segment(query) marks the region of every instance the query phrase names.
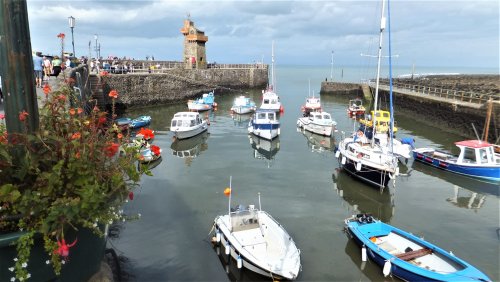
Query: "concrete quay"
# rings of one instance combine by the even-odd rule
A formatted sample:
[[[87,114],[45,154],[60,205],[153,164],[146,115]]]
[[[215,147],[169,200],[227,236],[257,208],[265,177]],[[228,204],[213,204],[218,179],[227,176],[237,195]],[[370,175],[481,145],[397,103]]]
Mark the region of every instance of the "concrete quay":
[[[393,80],[393,98],[396,112],[411,116],[418,120],[436,127],[444,131],[460,135],[465,138],[476,139],[473,125],[481,136],[485,123],[488,104],[488,99],[492,99],[492,112],[489,130],[488,142],[499,144],[500,134],[500,75],[451,75],[449,76],[431,76],[414,79],[409,78]],[[323,82],[321,94],[345,96],[351,98],[364,96],[366,100],[371,100],[375,87],[373,82],[369,84],[348,84],[332,82]],[[379,89],[379,99],[389,101],[389,88],[387,80],[382,80]]]

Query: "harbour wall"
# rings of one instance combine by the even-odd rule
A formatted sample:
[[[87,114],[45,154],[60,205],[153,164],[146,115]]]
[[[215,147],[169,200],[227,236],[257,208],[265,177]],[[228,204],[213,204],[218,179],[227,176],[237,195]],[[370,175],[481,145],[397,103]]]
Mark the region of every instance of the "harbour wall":
[[[492,97],[494,101],[489,130],[488,141],[496,144],[500,135],[500,75],[461,75],[459,76],[429,76],[416,79],[394,79],[395,87],[393,93],[394,103],[397,113],[410,116],[416,120],[429,124],[444,131],[459,135],[465,138],[476,139],[473,124],[481,137],[485,123],[487,112],[487,97]],[[321,95],[331,95],[349,98],[363,97],[367,100],[371,100],[374,89],[373,85],[363,84],[331,82],[324,81],[321,85]],[[389,101],[388,82],[381,80],[382,85],[379,89],[379,98],[384,101]],[[405,89],[397,88],[406,85]],[[409,84],[414,85],[408,89]]]
[[[434,126],[444,131],[459,135],[469,139],[477,139],[472,125],[473,123],[481,138],[485,124],[487,109],[487,103],[480,104],[453,102],[437,97],[426,97],[415,95],[410,95],[397,92],[393,92],[393,97],[394,105],[398,114],[401,113],[407,116],[412,116],[413,119]],[[490,124],[488,142],[495,143],[500,135],[499,129],[500,119],[500,102],[494,101]],[[385,90],[380,90],[379,97],[385,101],[389,101],[389,92]]]
[[[267,68],[202,69],[187,69],[173,68],[175,69],[164,70],[160,73],[139,73],[115,74],[100,78],[106,104],[110,103],[105,94],[114,89],[118,91],[119,95],[117,102],[126,108],[160,104],[170,104],[175,103],[199,96],[203,93],[215,90],[217,94],[242,89],[265,87],[268,81],[268,72]]]

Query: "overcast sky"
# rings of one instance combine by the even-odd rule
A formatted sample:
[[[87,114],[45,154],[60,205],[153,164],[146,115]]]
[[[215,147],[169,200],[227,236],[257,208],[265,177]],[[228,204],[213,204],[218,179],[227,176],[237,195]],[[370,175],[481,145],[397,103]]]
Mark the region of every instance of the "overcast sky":
[[[191,1],[119,1],[115,0],[83,1],[73,1],[27,0],[29,15],[32,49],[48,54],[59,54],[60,42],[56,34],[66,33],[65,47],[71,51],[71,33],[68,23],[69,15],[77,18],[74,32],[76,56],[89,55],[89,40],[93,53],[95,45],[94,34],[98,34],[98,41],[101,45],[101,56],[125,56],[140,59],[153,55],[156,60],[171,60],[180,61],[182,57],[183,39],[180,29],[188,14],[198,28],[208,36],[207,49],[207,61],[222,63],[247,63],[263,60],[269,64],[271,55],[271,41],[275,41],[276,64],[308,65],[329,65],[333,49],[335,63],[346,65],[362,65],[365,58],[359,54],[375,54],[378,43],[378,33],[380,22],[380,1]],[[480,67],[499,68],[499,0],[441,1],[391,1],[392,51],[399,56],[398,65],[406,65]]]

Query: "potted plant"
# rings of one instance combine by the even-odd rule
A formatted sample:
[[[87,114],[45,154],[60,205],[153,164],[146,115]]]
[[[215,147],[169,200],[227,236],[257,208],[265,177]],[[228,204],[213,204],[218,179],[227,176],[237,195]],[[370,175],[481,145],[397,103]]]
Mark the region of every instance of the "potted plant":
[[[8,265],[0,264],[1,271],[11,274],[7,279],[24,281],[29,278],[40,280],[45,278],[34,277],[34,272],[41,269],[39,265],[34,267],[32,250],[44,249],[41,260],[55,275],[65,274],[65,270],[74,260],[71,256],[80,245],[84,244],[81,232],[93,233],[103,237],[103,227],[116,221],[125,220],[121,207],[129,199],[133,199],[133,192],[143,174],[151,175],[146,166],[136,165],[140,155],[139,148],[129,144],[123,147],[127,138],[113,123],[114,109],[110,119],[108,113],[101,111],[96,107],[85,110],[83,106],[69,106],[72,99],[71,80],[53,92],[47,84],[43,89],[45,94],[40,111],[40,129],[33,133],[9,134],[0,119],[0,235],[8,235],[6,240],[0,240],[0,245],[8,245],[14,248],[13,257]],[[21,112],[18,117],[20,122],[26,122],[27,112]],[[112,90],[109,95],[114,103],[118,96],[116,91]],[[8,253],[0,250],[0,255]],[[101,244],[97,249],[105,247]],[[67,273],[71,281],[71,273]]]

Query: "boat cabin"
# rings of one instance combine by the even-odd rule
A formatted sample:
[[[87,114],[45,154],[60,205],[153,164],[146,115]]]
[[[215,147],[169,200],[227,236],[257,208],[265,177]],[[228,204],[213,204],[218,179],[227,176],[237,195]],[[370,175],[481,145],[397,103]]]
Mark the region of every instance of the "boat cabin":
[[[324,121],[326,122],[331,121],[331,116],[329,113],[325,112],[310,112],[309,115],[309,119],[315,121]]]
[[[279,98],[275,93],[271,92],[265,92],[263,95],[263,100],[262,104],[265,105],[277,105],[279,102]]]
[[[235,232],[258,228],[260,227],[258,218],[257,209],[255,209],[254,205],[250,205],[246,208],[240,205],[231,212],[231,223],[232,231]]]
[[[271,111],[258,111],[255,115],[255,119],[257,122],[266,121],[266,122],[275,121],[277,120],[276,113],[277,112]]]
[[[349,100],[349,109],[352,110],[363,110],[365,109],[362,104],[362,100],[360,99]]]
[[[171,127],[193,127],[202,123],[203,121],[200,117],[199,113],[195,112],[180,112],[175,114],[171,122]]]
[[[494,151],[494,146],[488,142],[477,140],[466,140],[464,141],[456,142],[455,144],[460,150],[460,152],[457,161],[458,164],[467,164],[492,165],[496,165],[500,164],[500,158],[497,158]]]
[[[388,111],[379,110],[375,111],[371,111],[371,114],[364,120],[359,121],[369,127],[373,127],[373,121],[372,117],[376,114],[376,126],[377,132],[388,132],[390,128],[390,112]],[[397,129],[396,125],[394,125],[393,132],[396,133]]]

